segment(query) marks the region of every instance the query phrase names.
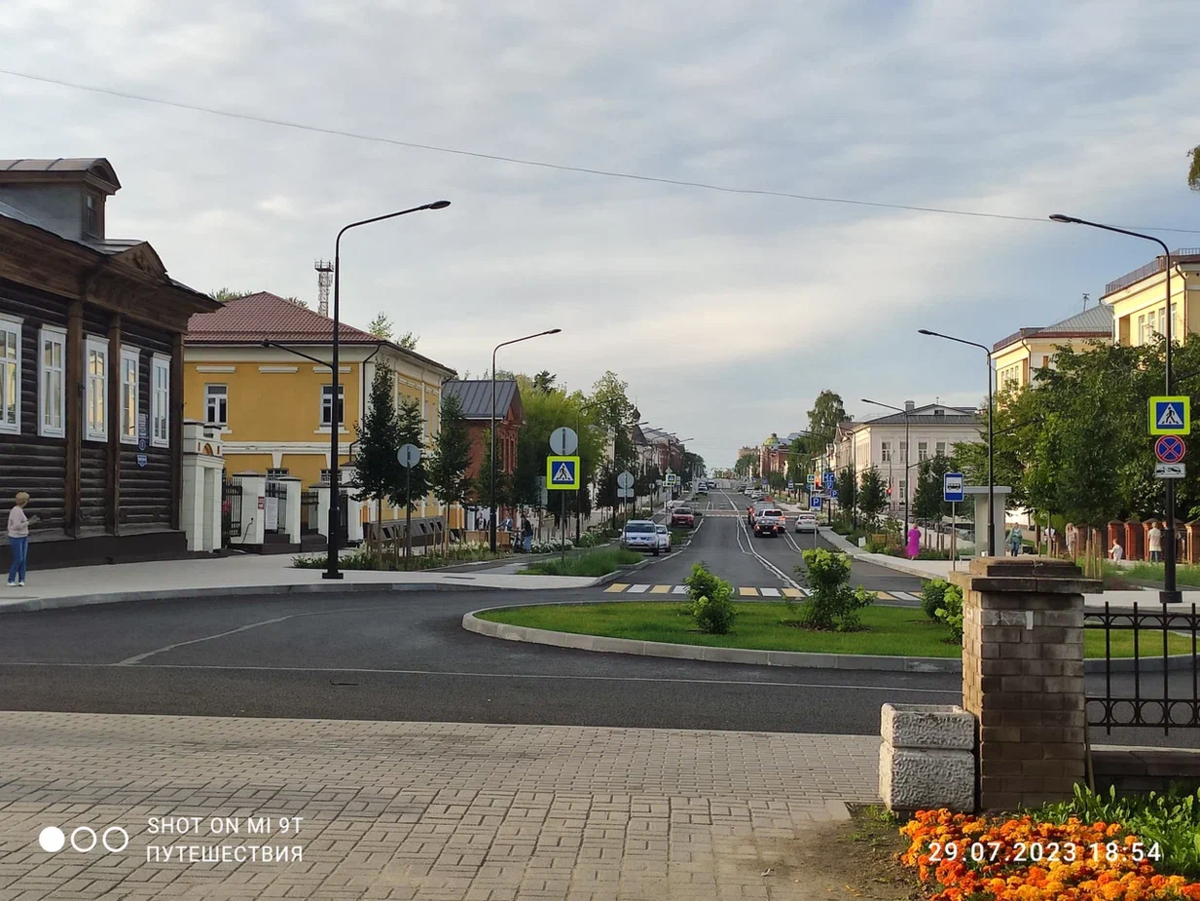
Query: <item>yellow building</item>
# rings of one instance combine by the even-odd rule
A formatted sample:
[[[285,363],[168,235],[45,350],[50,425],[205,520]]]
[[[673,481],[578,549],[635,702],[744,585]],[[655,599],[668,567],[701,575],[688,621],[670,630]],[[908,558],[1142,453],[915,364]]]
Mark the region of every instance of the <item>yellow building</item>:
[[[331,433],[335,417],[330,366],[317,363],[331,357],[331,320],[284,298],[265,292],[230,300],[219,311],[194,315],[190,320],[184,355],[184,417],[221,427],[228,473],[251,471],[277,476],[287,475],[299,478],[304,489],[321,481],[330,465]],[[340,324],[337,420],[340,466],[352,462],[353,447],[378,363],[387,365],[396,374],[397,400],[413,398],[423,413],[425,450],[431,448],[438,430],[442,382],[455,376],[449,367],[344,323]],[[432,516],[444,512],[430,496],[413,511],[416,516]],[[403,518],[403,510],[384,506],[383,519]],[[363,505],[363,519],[374,520],[373,505]],[[461,527],[461,511],[455,511],[449,527]]]
[[[1089,341],[1110,342],[1113,336],[1113,309],[1102,304],[1042,328],[1024,328],[993,345],[991,356],[996,374],[996,389],[1017,389],[1027,387],[1035,381],[1037,370],[1048,366],[1053,368],[1058,346],[1069,346],[1078,351],[1086,348]]]
[[[1101,302],[1113,309],[1113,340],[1123,345],[1137,346],[1155,341],[1159,334],[1165,334],[1166,271],[1165,257],[1160,255],[1154,261],[1107,284]],[[1172,252],[1171,294],[1173,339],[1180,341],[1187,332],[1200,332],[1200,248],[1186,248]]]

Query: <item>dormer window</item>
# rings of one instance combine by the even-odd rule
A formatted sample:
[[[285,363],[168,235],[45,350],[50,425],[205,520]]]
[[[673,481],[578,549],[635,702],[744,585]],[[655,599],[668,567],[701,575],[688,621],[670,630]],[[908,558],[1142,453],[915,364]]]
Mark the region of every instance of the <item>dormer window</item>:
[[[102,237],[101,226],[100,203],[93,194],[85,192],[83,196],[84,200],[82,229],[84,235],[98,238]]]

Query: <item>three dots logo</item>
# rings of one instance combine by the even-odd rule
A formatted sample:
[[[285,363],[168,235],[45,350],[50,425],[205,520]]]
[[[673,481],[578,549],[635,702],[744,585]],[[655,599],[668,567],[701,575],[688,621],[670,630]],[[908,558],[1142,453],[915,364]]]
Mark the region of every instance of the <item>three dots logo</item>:
[[[85,826],[77,826],[70,832],[69,841],[71,848],[78,853],[88,853],[96,849],[99,843],[108,853],[119,853],[125,850],[129,842],[129,836],[126,830],[119,826],[110,826],[98,834],[95,829]],[[68,842],[68,835],[58,826],[48,826],[39,831],[38,842],[43,851],[50,853],[56,853],[63,850]]]

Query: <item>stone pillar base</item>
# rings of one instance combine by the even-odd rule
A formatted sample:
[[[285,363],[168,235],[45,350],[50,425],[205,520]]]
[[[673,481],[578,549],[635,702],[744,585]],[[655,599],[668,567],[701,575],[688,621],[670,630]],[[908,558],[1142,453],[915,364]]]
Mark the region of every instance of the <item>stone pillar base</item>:
[[[879,776],[880,794],[889,811],[908,813],[922,809],[946,807],[956,811],[969,812],[975,810],[975,719],[961,707],[946,705],[884,704],[881,713],[881,738]]]

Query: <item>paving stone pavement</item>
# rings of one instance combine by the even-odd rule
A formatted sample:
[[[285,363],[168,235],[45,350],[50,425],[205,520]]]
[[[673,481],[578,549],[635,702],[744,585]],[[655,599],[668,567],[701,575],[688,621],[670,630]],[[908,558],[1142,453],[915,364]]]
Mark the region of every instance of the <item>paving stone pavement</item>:
[[[793,839],[847,816],[845,802],[876,801],[877,737],[606,728],[0,712],[0,901],[187,901],[237,899],[419,899],[423,901],[636,901],[640,899],[799,899],[813,896],[799,873],[779,880],[763,872],[787,873]],[[128,848],[117,853],[72,850],[72,831],[88,826],[101,836],[113,825],[128,831]],[[41,849],[38,838],[48,825],[62,828],[68,845],[56,854]],[[299,859],[265,862],[254,846],[300,849]],[[162,818],[201,818],[186,834],[163,834]],[[251,818],[271,817],[264,834],[249,833]],[[204,854],[231,854],[230,861],[201,861]],[[86,849],[92,837],[76,831],[74,843]],[[225,834],[225,818],[237,821],[238,834]],[[118,848],[123,837],[113,830],[108,844]]]

